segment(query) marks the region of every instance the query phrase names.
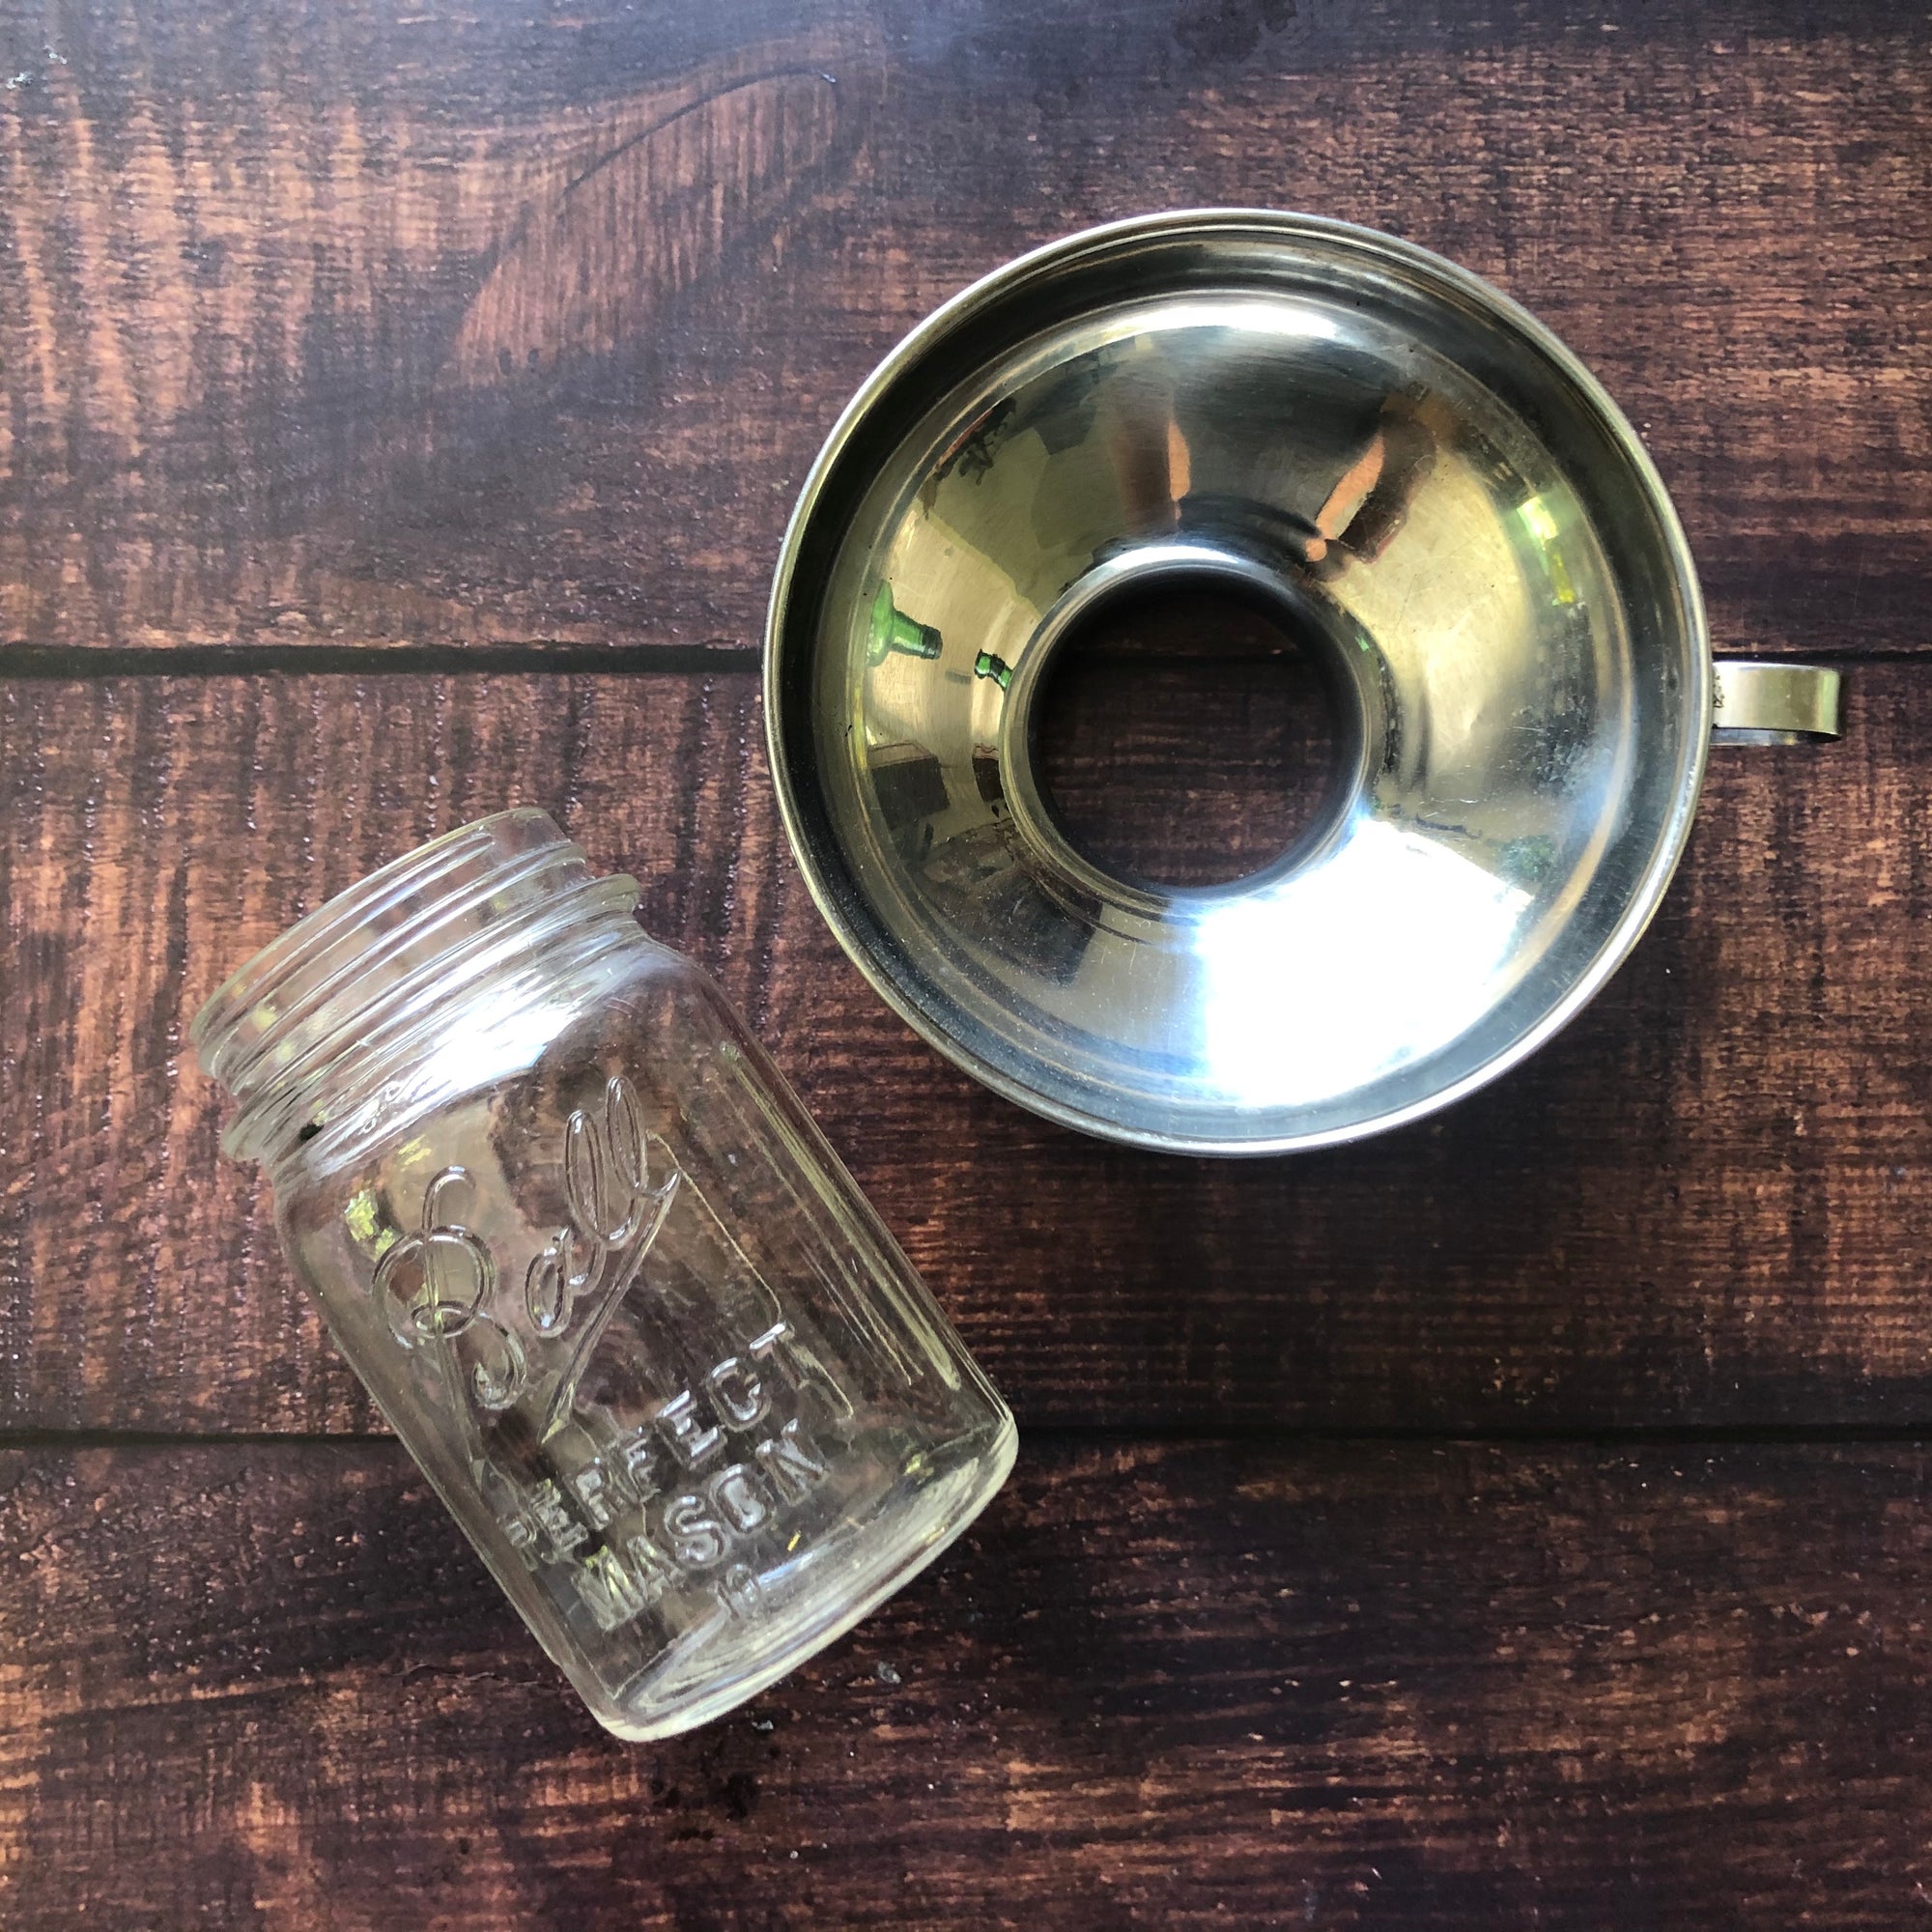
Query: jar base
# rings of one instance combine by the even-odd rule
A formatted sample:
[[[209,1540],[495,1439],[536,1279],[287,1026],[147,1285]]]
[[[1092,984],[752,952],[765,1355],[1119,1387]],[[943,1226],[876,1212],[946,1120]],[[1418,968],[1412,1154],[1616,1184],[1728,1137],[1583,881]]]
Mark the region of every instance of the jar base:
[[[778,1622],[792,1627],[776,1645],[769,1632],[748,1629],[738,1642],[743,1664],[732,1668],[730,1639],[720,1634],[731,1612],[690,1633],[614,1694],[579,1682],[578,1688],[600,1724],[626,1742],[651,1742],[699,1727],[753,1696],[837,1640],[932,1562],[974,1521],[1003,1485],[1015,1461],[1018,1435],[1009,1415],[989,1442],[977,1441],[961,1466],[910,1492],[867,1531],[870,1558],[855,1570],[828,1565],[824,1579],[779,1613]]]

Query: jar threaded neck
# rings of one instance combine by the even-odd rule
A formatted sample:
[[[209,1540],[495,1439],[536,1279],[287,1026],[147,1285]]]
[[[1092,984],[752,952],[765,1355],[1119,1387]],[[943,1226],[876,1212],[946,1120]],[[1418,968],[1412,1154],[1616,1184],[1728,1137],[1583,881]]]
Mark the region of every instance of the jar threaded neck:
[[[429,1017],[428,1009],[589,919],[603,928],[614,913],[633,939],[639,888],[629,875],[598,876],[582,852],[541,809],[519,808],[460,827],[392,861],[300,920],[242,965],[201,1008],[188,1032],[202,1067],[241,1103],[223,1144],[237,1157],[261,1160],[343,1108],[346,1093],[321,1108],[323,1083],[341,1068],[350,1087],[365,1086],[375,1064],[403,1056]]]

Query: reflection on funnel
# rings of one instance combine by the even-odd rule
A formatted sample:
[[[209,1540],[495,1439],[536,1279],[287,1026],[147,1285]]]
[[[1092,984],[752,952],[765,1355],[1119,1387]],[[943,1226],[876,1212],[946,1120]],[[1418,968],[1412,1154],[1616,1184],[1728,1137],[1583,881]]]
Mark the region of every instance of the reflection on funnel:
[[[882,582],[871,608],[867,636],[867,658],[869,665],[878,666],[893,652],[923,660],[938,659],[942,648],[941,632],[902,614],[895,604],[890,583]]]
[[[1012,668],[1003,658],[981,648],[975,657],[974,671],[976,678],[991,679],[1004,691],[1009,689],[1013,673]]]
[[[1533,495],[1518,506],[1516,515],[1533,542],[1536,556],[1548,579],[1550,593],[1557,604],[1574,606],[1578,599],[1565,561],[1562,546],[1562,530],[1544,495]]]
[[[1203,1054],[1217,1093],[1227,1100],[1319,1105],[1448,1045],[1492,1008],[1531,895],[1416,831],[1364,818],[1334,857],[1270,891],[1202,906],[1194,945],[1207,973]]]

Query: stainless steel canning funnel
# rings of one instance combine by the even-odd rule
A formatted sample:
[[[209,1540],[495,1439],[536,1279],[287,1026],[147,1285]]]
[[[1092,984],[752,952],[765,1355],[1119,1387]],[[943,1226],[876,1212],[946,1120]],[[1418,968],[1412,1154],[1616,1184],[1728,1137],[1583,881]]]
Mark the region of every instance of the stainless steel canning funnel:
[[[1142,218],[1073,237],[1002,269],[939,310],[888,357],[840,419],[807,483],[777,569],[766,655],[768,731],[782,815],[818,905],[872,985],[924,1037],[999,1092],[1064,1123],[1157,1150],[1249,1153],[1334,1144],[1415,1119],[1490,1080],[1550,1036],[1605,982],[1649,921],[1684,847],[1714,727],[1772,739],[1835,735],[1836,674],[1807,667],[1712,664],[1696,577],[1673,508],[1635,434],[1590,374],[1534,319],[1477,278],[1422,249],[1335,221],[1261,212],[1208,212]],[[1077,848],[1058,824],[1036,769],[1037,702],[1057,646],[1105,606],[1195,579],[1260,600],[1332,674],[1346,753],[1320,821],[1273,864],[1230,885],[1183,891],[1116,874]]]

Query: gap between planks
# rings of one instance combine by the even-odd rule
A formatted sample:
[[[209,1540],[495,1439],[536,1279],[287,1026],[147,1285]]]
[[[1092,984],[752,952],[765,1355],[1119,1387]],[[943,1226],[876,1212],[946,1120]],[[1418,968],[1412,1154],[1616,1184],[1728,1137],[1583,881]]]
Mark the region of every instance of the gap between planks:
[[[759,645],[612,645],[536,641],[412,645],[190,645],[156,648],[0,644],[0,681],[77,681],[138,677],[215,677],[271,673],[317,675],[501,675],[536,672],[617,674],[754,674],[762,668],[763,652]]]
[[[1022,1447],[1252,1445],[1287,1451],[1352,1445],[1520,1448],[1634,1449],[1726,1447],[1838,1447],[1932,1446],[1932,1419],[1897,1425],[1644,1425],[1575,1427],[1560,1424],[1509,1427],[1294,1427],[1277,1430],[1261,1427],[1088,1427],[1064,1422],[1021,1428]],[[363,1450],[403,1446],[393,1434],[371,1432],[195,1432],[98,1429],[0,1431],[0,1452],[219,1448]]]
[[[537,640],[521,642],[447,643],[417,645],[186,645],[176,647],[97,647],[0,643],[0,682],[245,676],[253,674],[355,675],[512,675],[535,673],[631,675],[756,674],[763,668],[764,649],[757,645],[606,645]],[[1932,660],[1927,651],[1909,647],[1828,647],[1799,655],[1725,646],[1718,662],[1759,656],[1790,662],[1823,661],[1847,669],[1862,665],[1924,664]],[[1215,661],[1212,653],[1135,653],[1135,662],[1191,664]]]

